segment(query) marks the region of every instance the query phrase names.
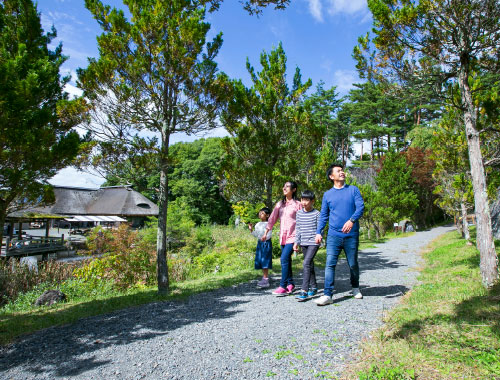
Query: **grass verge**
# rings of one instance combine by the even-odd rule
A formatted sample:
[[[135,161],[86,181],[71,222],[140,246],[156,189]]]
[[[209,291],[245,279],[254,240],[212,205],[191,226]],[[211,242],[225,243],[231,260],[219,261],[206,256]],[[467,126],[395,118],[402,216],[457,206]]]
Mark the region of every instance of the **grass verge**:
[[[404,297],[400,305],[394,309],[386,316],[385,325],[374,334],[372,339],[364,343],[358,363],[350,367],[343,378],[365,380],[407,380],[424,379],[428,380],[455,379],[500,379],[500,284],[488,290],[482,286],[479,268],[479,253],[474,246],[467,245],[457,232],[453,231],[442,236],[431,244],[423,255],[425,262],[419,277],[420,284]]]

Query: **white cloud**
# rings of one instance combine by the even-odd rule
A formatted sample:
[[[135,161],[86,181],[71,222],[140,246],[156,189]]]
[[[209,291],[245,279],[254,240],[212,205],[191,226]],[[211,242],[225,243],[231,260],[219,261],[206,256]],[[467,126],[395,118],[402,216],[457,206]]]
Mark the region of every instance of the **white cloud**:
[[[353,70],[336,70],[334,74],[334,85],[337,86],[337,90],[341,94],[346,94],[349,90],[353,88],[353,83],[359,81],[358,79],[357,72]]]
[[[309,8],[309,11],[313,17],[315,19],[319,22],[323,22],[322,5],[321,0],[307,0]]]
[[[70,96],[70,98],[78,97],[82,96],[83,93],[82,90],[73,85],[69,83],[67,83],[64,88],[64,92],[65,90]]]
[[[366,0],[329,0],[328,14],[329,13],[333,15],[336,14],[345,13],[351,15],[359,13],[365,15],[368,9]]]
[[[97,188],[105,182],[103,178],[84,172],[83,172],[71,167],[68,167],[61,170],[52,178],[48,181],[53,185],[78,187]]]

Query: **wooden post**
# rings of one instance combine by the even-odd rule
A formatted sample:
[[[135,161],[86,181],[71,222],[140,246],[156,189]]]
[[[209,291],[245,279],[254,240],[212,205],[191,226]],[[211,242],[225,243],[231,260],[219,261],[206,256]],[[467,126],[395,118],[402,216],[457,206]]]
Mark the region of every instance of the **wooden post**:
[[[50,223],[49,225],[50,221],[51,220],[47,219],[45,225],[45,237],[49,237]]]
[[[18,224],[18,236],[19,240],[22,240],[22,222],[21,220]]]

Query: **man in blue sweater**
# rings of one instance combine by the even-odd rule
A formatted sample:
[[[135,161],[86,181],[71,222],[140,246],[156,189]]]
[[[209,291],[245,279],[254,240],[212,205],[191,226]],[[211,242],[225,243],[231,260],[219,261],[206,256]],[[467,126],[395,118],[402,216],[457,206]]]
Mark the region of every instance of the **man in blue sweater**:
[[[363,297],[359,289],[359,274],[358,257],[359,235],[359,220],[363,214],[364,204],[359,189],[355,186],[345,184],[345,173],[341,164],[332,164],[327,171],[327,176],[333,183],[333,187],[324,193],[319,221],[316,233],[316,244],[320,243],[322,239],[322,232],[328,222],[329,226],[327,238],[327,257],[326,261],[324,295],[315,301],[317,305],[322,306],[333,303],[332,296],[334,288],[335,269],[341,249],[344,249],[350,270],[350,279],[354,298],[359,299]]]

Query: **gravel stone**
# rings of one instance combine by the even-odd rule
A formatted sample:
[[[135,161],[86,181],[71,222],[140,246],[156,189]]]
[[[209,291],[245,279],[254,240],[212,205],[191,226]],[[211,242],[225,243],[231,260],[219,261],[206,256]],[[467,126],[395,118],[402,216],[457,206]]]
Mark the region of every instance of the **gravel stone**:
[[[110,314],[83,319],[71,325],[46,329],[27,336],[8,346],[0,347],[0,379],[167,379],[172,380],[191,379],[307,379],[332,378],[339,375],[345,366],[359,351],[359,343],[382,324],[382,317],[416,282],[419,253],[429,242],[454,227],[438,227],[430,230],[418,232],[411,236],[392,240],[359,253],[361,275],[360,286],[364,298],[358,301],[350,296],[349,270],[344,258],[337,264],[334,300],[332,305],[318,307],[311,301],[297,302],[294,297],[277,297],[271,294],[272,288],[264,290],[258,289],[254,281],[193,296],[182,302],[163,302],[127,309]],[[323,286],[324,270],[318,269],[319,286]],[[301,284],[301,273],[294,273],[296,284]],[[273,285],[278,286],[279,276],[273,278]]]

